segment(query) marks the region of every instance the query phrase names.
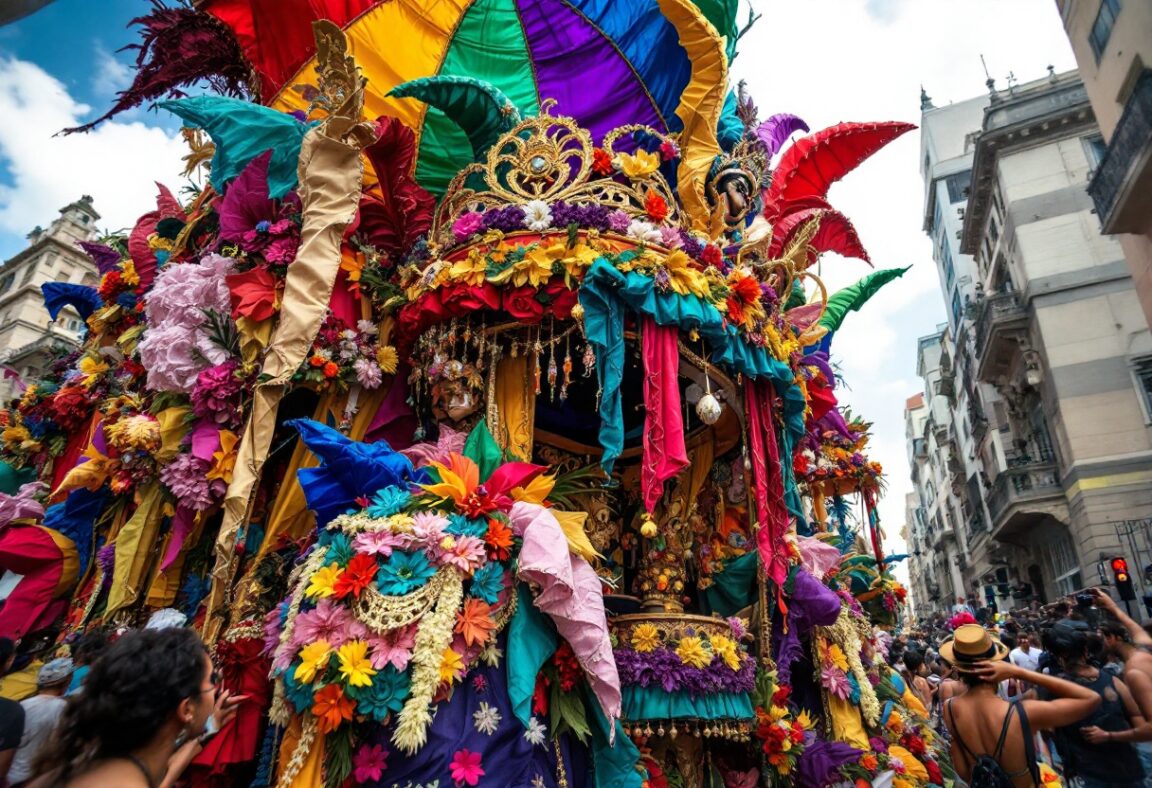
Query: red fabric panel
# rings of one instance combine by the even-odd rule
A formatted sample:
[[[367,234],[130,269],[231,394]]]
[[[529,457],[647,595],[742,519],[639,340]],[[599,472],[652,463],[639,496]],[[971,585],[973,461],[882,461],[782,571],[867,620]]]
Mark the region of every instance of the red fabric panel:
[[[233,694],[246,696],[240,703],[235,718],[222,728],[194,760],[187,776],[192,785],[232,785],[227,772],[228,767],[249,762],[256,757],[266,713],[271,700],[272,684],[268,679],[271,664],[270,659],[262,655],[263,641],[255,638],[242,638],[232,642],[223,639],[217,647],[217,664],[221,674],[222,686]]]
[[[59,548],[45,529],[31,525],[9,525],[0,532],[0,569],[12,571],[23,576],[0,610],[0,637],[18,639],[32,630],[35,625],[42,621],[54,597],[63,569],[63,557]]]
[[[261,76],[262,100],[269,101],[299,70],[316,53],[311,23],[319,19],[327,19],[343,27],[381,0],[211,0],[201,7],[232,29],[248,58]]]
[[[78,430],[69,437],[64,452],[55,461],[53,468],[53,476],[50,488],[55,491],[66,475],[70,471],[77,465],[82,454],[89,444],[92,431],[92,419],[90,419],[83,429]],[[92,418],[96,418],[95,413]]]

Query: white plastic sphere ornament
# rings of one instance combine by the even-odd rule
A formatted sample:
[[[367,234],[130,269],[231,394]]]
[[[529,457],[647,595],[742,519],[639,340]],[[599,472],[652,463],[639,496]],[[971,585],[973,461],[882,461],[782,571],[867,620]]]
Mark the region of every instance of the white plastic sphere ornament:
[[[703,423],[707,425],[712,425],[717,422],[721,414],[723,406],[716,398],[716,397],[709,392],[703,395],[697,403],[695,409],[698,416]]]

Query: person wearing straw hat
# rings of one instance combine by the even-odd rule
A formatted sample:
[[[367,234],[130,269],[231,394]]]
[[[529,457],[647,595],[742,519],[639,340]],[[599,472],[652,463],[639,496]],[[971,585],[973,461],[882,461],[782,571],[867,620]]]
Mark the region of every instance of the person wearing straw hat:
[[[968,690],[946,702],[943,716],[950,736],[953,763],[960,778],[972,786],[1011,784],[1019,788],[1040,784],[1031,729],[1048,729],[1072,724],[1086,717],[1101,704],[1097,692],[1070,681],[1024,669],[1007,661],[1008,649],[984,627],[974,623],[957,627],[951,639],[940,645],[941,656],[950,662]],[[999,683],[1007,679],[1016,679],[1036,685],[1052,696],[1052,700],[1005,701],[996,694]]]

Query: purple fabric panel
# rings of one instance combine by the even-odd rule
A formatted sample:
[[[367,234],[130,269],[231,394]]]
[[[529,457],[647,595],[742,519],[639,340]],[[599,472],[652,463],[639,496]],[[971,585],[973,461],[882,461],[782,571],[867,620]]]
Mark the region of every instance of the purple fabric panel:
[[[554,747],[549,726],[544,744],[534,745],[523,737],[525,730],[513,713],[509,699],[505,664],[489,668],[481,662],[454,689],[451,698],[440,702],[428,732],[428,743],[412,756],[405,755],[390,742],[391,726],[377,726],[375,741],[390,752],[381,781],[364,784],[384,788],[411,783],[426,784],[438,779],[441,786],[447,788],[454,785],[450,771],[450,763],[459,749],[482,753],[481,767],[486,773],[480,778],[478,788],[533,788],[537,777],[545,788],[557,788]],[[590,761],[586,748],[573,742],[570,734],[561,737],[561,750],[565,759],[565,770],[570,786],[591,786]],[[474,715],[483,701],[498,711],[501,721],[491,735],[476,729]],[[497,642],[502,650],[507,650],[506,636],[503,632]],[[549,715],[540,715],[536,718],[547,727],[550,721]]]
[[[607,132],[626,123],[644,123],[662,129],[659,117],[640,81],[620,53],[603,34],[584,17],[561,0],[516,0],[535,72],[540,101],[550,98],[557,100],[556,114],[572,116],[591,131],[595,143],[599,143]]]

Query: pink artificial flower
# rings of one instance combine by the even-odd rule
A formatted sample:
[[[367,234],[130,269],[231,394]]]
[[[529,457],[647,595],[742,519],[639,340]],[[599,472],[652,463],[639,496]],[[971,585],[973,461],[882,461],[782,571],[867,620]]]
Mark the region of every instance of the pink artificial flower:
[[[626,212],[620,209],[610,212],[607,219],[610,230],[620,233],[626,232],[631,224],[632,217]]]
[[[293,647],[298,649],[310,643],[325,639],[334,649],[350,641],[364,638],[368,634],[365,625],[356,619],[347,608],[329,598],[324,598],[311,610],[302,612],[297,616],[296,623],[291,639]]]
[[[364,358],[359,358],[352,364],[359,384],[364,388],[370,390],[378,388],[382,381],[382,370],[376,361]]]
[[[472,752],[466,749],[461,749],[455,753],[450,766],[452,779],[459,785],[465,783],[471,786],[478,786],[479,778],[485,775],[485,771],[481,767],[481,754]]]
[[[386,760],[389,754],[380,744],[373,745],[363,744],[353,758],[353,776],[356,782],[361,784],[371,781],[379,781],[387,765]]]
[[[369,637],[368,642],[371,648],[371,661],[373,669],[380,670],[390,664],[398,671],[406,670],[412,655],[416,633],[416,625],[412,624],[395,630],[391,630],[378,637]]]
[[[730,627],[733,637],[738,641],[742,640],[747,633],[747,630],[742,619],[737,616],[733,616],[726,619],[726,620]]]
[[[265,615],[263,628],[264,642],[263,654],[270,656],[276,652],[279,642],[281,631],[280,620],[281,614],[281,610],[280,606],[276,606]]]
[[[448,523],[448,519],[442,515],[431,512],[420,512],[413,515],[413,522],[411,534],[406,537],[412,546],[421,547],[437,545],[443,538],[443,529]]]
[[[463,241],[470,237],[477,232],[483,227],[483,216],[480,212],[469,211],[460,215],[458,219],[453,223],[452,231],[457,241]]]
[[[485,544],[480,538],[467,535],[453,537],[453,543],[450,547],[446,547],[441,543],[441,551],[439,555],[440,563],[453,566],[468,574],[485,562],[486,555]]]
[[[661,245],[669,249],[680,249],[684,243],[678,227],[660,226]]]
[[[832,694],[843,700],[847,700],[851,694],[851,686],[845,673],[835,666],[828,665],[823,667],[821,674],[821,685]]]
[[[360,553],[368,555],[378,555],[389,558],[395,547],[404,547],[408,540],[405,535],[386,530],[379,531],[361,533],[354,537],[352,544],[355,550]]]

